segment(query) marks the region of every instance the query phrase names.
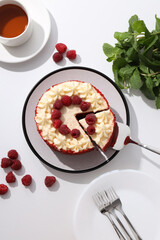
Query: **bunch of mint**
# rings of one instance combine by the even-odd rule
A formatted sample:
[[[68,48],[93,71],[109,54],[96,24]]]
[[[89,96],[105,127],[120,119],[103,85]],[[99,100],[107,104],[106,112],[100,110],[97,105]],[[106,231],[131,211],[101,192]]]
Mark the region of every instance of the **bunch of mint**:
[[[114,38],[118,41],[114,47],[107,43],[103,43],[103,50],[106,56],[108,62],[114,62],[112,67],[116,84],[122,89],[131,88],[140,89],[145,96],[150,99],[155,101],[157,109],[160,109],[160,19],[155,16],[156,21],[155,28],[156,29],[151,32],[148,30],[143,20],[139,20],[138,16],[134,14],[129,20],[129,27],[127,32],[114,32]]]

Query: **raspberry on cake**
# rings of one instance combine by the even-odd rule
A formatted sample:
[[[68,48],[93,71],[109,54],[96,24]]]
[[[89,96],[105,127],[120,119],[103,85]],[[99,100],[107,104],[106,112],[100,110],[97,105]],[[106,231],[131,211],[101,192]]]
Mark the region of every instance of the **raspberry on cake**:
[[[80,115],[84,116],[88,111],[88,113],[106,110],[109,108],[108,102],[107,101],[101,92],[89,83],[82,82],[77,80],[68,81],[54,85],[43,94],[40,99],[36,107],[35,114],[35,119],[38,131],[44,141],[51,147],[61,152],[72,154],[78,154],[90,151],[94,149],[94,146],[88,135],[83,129],[79,123],[76,117]],[[61,119],[60,125],[55,124],[54,119]],[[60,105],[62,101],[63,106]]]
[[[114,131],[115,123],[115,117],[111,110],[109,108],[108,110],[96,113],[95,115],[96,119],[95,123],[93,125],[89,125],[87,120],[88,118],[86,117],[90,115],[89,113],[85,118],[80,120],[80,123],[82,126],[87,132],[95,143],[104,151],[106,151],[108,148],[110,146]],[[94,128],[95,130],[95,132],[94,133]]]

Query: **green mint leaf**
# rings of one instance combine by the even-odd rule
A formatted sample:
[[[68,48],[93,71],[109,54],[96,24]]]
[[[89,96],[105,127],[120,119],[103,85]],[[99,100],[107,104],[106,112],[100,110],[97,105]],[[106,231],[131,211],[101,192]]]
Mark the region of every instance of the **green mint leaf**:
[[[153,45],[157,42],[158,38],[158,36],[156,35],[154,36],[152,36],[146,39],[146,41],[144,43],[145,47],[146,47],[144,51],[144,55],[152,46],[153,48]]]
[[[125,41],[123,40],[129,39],[127,38],[131,36],[131,33],[127,32],[115,32],[114,34],[114,38],[118,40],[120,42]]]
[[[119,73],[120,68],[124,67],[127,63],[125,59],[123,58],[117,58],[113,63],[113,64],[112,68],[113,72],[118,71]]]
[[[139,64],[138,58],[138,54],[136,50],[132,47],[131,47],[127,50],[126,54],[128,63],[130,60],[136,64]]]
[[[144,83],[141,88],[142,89],[140,89],[145,96],[149,99],[151,100],[155,100],[155,95],[153,91],[148,88],[147,87],[145,83]]]
[[[138,16],[137,15],[133,15],[129,20],[129,27],[128,31],[130,32],[134,32],[133,28],[132,27],[133,23],[136,21],[138,21]]]
[[[145,33],[145,34],[147,37],[150,36],[150,33],[147,28],[143,20],[137,20],[139,21],[135,21],[132,25],[133,30],[139,34]]]
[[[147,76],[146,77],[146,82],[145,80],[146,86],[146,87],[152,91],[153,89],[153,82],[151,77]]]
[[[124,80],[129,78],[133,75],[132,74],[136,67],[135,66],[131,66],[128,64],[124,67],[123,67],[119,70],[119,74]]]
[[[156,105],[157,109],[160,109],[160,93],[156,99]]]
[[[108,43],[104,43],[103,46],[103,51],[105,55],[109,58],[114,56],[115,52],[115,48],[109,44]]]
[[[143,72],[141,73],[148,74],[149,74],[149,68],[145,65],[142,63],[140,63],[139,69]]]
[[[130,84],[132,88],[136,89],[140,89],[142,85],[141,77],[138,69],[136,68],[131,77],[130,78]]]
[[[155,16],[156,20],[156,24],[155,28],[158,33],[160,30],[160,20],[157,16],[156,14]]]

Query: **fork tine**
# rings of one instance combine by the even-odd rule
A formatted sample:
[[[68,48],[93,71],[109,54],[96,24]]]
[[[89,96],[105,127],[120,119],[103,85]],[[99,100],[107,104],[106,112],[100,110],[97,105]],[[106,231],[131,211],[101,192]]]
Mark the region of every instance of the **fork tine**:
[[[114,198],[114,196],[110,187],[107,191],[107,194],[111,202],[113,202]]]
[[[101,204],[100,200],[98,196],[98,194],[96,194],[92,196],[93,199],[97,207],[99,208],[100,204]]]
[[[119,198],[119,197],[113,187],[111,187],[111,189],[112,193],[115,198]]]

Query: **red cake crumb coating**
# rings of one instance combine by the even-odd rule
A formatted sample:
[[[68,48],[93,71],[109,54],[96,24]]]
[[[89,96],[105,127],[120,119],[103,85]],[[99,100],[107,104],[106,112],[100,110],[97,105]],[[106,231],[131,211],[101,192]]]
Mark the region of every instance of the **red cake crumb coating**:
[[[8,187],[6,185],[2,184],[0,184],[0,195],[3,195],[7,193],[8,191]]]
[[[46,187],[50,187],[56,182],[56,178],[53,176],[46,176],[45,181],[44,180]]]

